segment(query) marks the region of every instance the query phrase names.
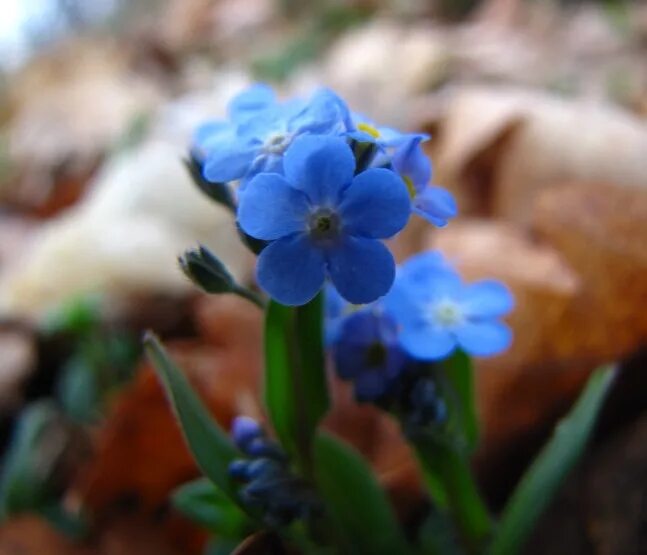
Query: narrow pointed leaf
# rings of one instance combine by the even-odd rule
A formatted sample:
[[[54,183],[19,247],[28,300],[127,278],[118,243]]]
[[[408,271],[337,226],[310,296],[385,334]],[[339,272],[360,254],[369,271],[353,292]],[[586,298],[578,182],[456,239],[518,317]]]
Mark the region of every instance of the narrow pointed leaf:
[[[332,437],[321,433],[316,439],[314,451],[315,457],[315,477],[318,488],[329,510],[332,521],[337,525],[340,535],[351,548],[353,553],[371,555],[407,554],[411,552],[408,546],[387,498],[370,467],[355,450]]]
[[[519,553],[536,522],[548,505],[565,477],[573,467],[582,453],[591,435],[595,422],[615,373],[613,368],[608,367],[596,371],[590,378],[574,407],[564,419],[558,424],[552,437],[522,478],[504,509],[499,528],[489,553],[491,555],[510,555]]]
[[[234,485],[228,474],[229,463],[240,454],[229,438],[212,417],[194,391],[183,373],[173,362],[157,338],[152,333],[147,333],[144,340],[145,349],[164,387],[190,451],[203,473],[222,491],[235,500]]]
[[[183,485],[172,493],[172,501],[175,507],[194,522],[221,537],[231,538],[241,540],[252,531],[253,527],[252,523],[245,513],[226,496],[209,480],[205,478],[201,478]]]
[[[420,437],[413,442],[430,494],[440,509],[447,512],[454,520],[465,543],[475,550],[480,550],[490,536],[492,523],[488,510],[482,499],[465,454],[449,441],[443,441],[430,437]]]

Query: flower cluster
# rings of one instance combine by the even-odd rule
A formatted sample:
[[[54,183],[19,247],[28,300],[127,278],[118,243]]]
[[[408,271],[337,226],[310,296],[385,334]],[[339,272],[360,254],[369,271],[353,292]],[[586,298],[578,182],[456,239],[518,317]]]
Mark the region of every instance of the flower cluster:
[[[403,230],[413,212],[440,226],[457,214],[455,202],[447,190],[431,185],[431,166],[421,147],[427,135],[401,133],[392,129],[378,127],[350,111],[342,99],[328,89],[320,89],[308,99],[299,98],[281,102],[267,86],[256,85],[236,97],[229,106],[229,120],[205,123],[196,133],[192,157],[200,163],[204,180],[216,184],[238,181],[236,210],[238,225],[247,236],[263,242],[257,265],[257,282],[272,298],[286,305],[304,305],[318,293],[328,277],[345,300],[355,304],[372,302],[388,293],[394,281],[395,267],[393,257],[381,241]]]
[[[383,402],[388,398],[405,412],[402,421],[418,427],[443,418],[444,411],[431,375],[419,369],[450,356],[457,348],[475,356],[490,356],[505,350],[512,340],[509,328],[498,319],[512,309],[513,298],[503,285],[490,279],[467,285],[438,252],[415,255],[396,271],[395,261],[383,241],[403,230],[413,213],[442,228],[457,213],[455,201],[448,191],[431,184],[432,166],[422,147],[428,136],[420,133],[405,133],[379,125],[349,110],[344,101],[329,89],[320,89],[310,97],[280,101],[268,86],[256,85],[237,96],[230,104],[228,120],[208,122],[197,131],[193,151],[193,170],[199,168],[202,189],[235,211],[240,233],[258,255],[256,274],[258,285],[275,300],[285,305],[304,305],[327,287],[326,343],[332,350],[338,376],[353,383],[358,401]],[[245,452],[269,460],[252,468],[273,473],[281,464],[274,458],[250,452],[248,445]],[[188,259],[198,271],[205,266],[204,256]],[[228,188],[226,194],[208,192],[209,185]],[[255,492],[257,476],[250,476],[250,489]],[[218,279],[215,288],[233,287]],[[255,436],[264,450],[271,445]],[[213,274],[222,275],[212,262]]]
[[[469,284],[463,283],[460,277],[436,251],[415,255],[399,268],[393,287],[383,299],[363,307],[355,308],[331,294],[327,306],[327,327],[328,343],[332,347],[338,375],[343,379],[354,381],[356,399],[364,401],[377,400],[398,389],[394,384],[421,361],[430,362],[444,359],[458,349],[477,356],[492,356],[504,350],[511,344],[511,330],[499,319],[513,308],[513,297],[504,285],[491,279]]]
[[[268,438],[259,423],[249,417],[239,416],[234,421],[232,427],[232,436],[234,443],[247,457],[232,461],[229,467],[229,475],[244,484],[240,491],[241,500],[248,506],[259,508],[267,525],[273,527],[278,527],[287,525],[296,519],[307,518],[318,513],[320,509],[320,504],[304,481],[293,474],[289,468],[287,456],[277,444]]]

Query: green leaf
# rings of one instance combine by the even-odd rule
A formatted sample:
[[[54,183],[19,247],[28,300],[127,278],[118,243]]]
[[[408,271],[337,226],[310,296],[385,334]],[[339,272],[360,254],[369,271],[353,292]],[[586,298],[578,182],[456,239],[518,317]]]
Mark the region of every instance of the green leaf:
[[[228,468],[231,461],[240,455],[228,436],[211,416],[190,385],[184,374],[172,361],[159,341],[152,333],[148,332],[144,339],[144,346],[147,354],[153,364],[164,387],[188,446],[202,472],[222,491],[236,502],[235,486],[228,474]]]
[[[464,555],[465,552],[457,545],[457,539],[453,523],[446,515],[432,509],[423,522],[418,531],[417,552],[421,555]]]
[[[511,555],[519,552],[539,517],[547,507],[565,477],[578,460],[591,435],[594,424],[616,371],[610,367],[597,370],[590,378],[574,407],[558,424],[552,437],[522,478],[504,509],[497,534],[489,551],[489,555]]]
[[[28,406],[22,413],[18,421],[8,449],[0,478],[0,521],[12,514],[35,510],[53,501],[55,497],[51,484],[51,480],[55,462],[46,446],[43,453],[42,444],[60,417],[54,404],[48,401],[39,401]]]
[[[177,509],[190,519],[220,537],[231,539],[241,540],[253,530],[252,523],[245,513],[227,497],[209,480],[204,477],[186,484],[174,491],[172,495],[172,502]]]
[[[192,155],[189,159],[185,159],[184,163],[192,178],[195,184],[204,194],[217,203],[223,205],[232,212],[236,212],[236,205],[230,187],[225,183],[213,183],[206,180],[203,175],[201,163]]]
[[[89,524],[82,514],[78,514],[72,513],[64,508],[60,503],[56,502],[40,507],[37,512],[43,516],[51,525],[68,538],[78,541],[86,537],[89,531]]]
[[[427,436],[414,439],[414,445],[431,495],[439,508],[448,512],[454,518],[464,540],[473,549],[479,549],[490,535],[491,521],[488,511],[481,498],[465,454],[449,441],[444,441]]]
[[[379,555],[406,554],[410,551],[387,498],[369,466],[355,450],[332,437],[321,433],[316,439],[314,451],[315,457],[315,477],[318,489],[329,509],[330,517],[339,529],[340,534],[353,553],[371,555]]]
[[[68,333],[81,336],[85,336],[96,329],[100,325],[101,319],[101,296],[93,294],[86,294],[72,297],[47,314],[41,326],[43,332],[47,334],[64,333]]]
[[[329,408],[329,398],[324,364],[322,318],[323,294],[319,295],[302,307],[286,307],[271,300],[267,312],[265,326],[265,403],[274,428],[282,444],[302,465],[306,473],[309,466],[311,446],[315,429]]]
[[[477,445],[479,432],[478,427],[478,417],[476,412],[474,384],[474,372],[471,359],[467,354],[459,350],[442,363],[443,370],[442,376],[449,384],[451,391],[446,397],[450,404],[451,417],[455,418],[462,435],[468,453],[472,453]]]
[[[65,412],[73,421],[80,423],[89,423],[96,422],[101,414],[102,391],[99,382],[98,370],[82,356],[76,355],[66,362],[62,370],[57,386],[58,397]]]

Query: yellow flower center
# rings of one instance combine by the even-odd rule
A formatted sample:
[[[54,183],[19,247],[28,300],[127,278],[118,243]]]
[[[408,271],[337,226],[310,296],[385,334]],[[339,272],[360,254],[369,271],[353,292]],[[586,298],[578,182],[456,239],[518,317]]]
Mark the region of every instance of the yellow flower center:
[[[379,132],[376,128],[371,125],[367,123],[359,123],[357,126],[358,129],[370,135],[374,138],[378,138],[380,137],[380,133]]]
[[[413,199],[417,194],[415,187],[411,178],[407,176],[401,176],[407,188],[410,198]]]

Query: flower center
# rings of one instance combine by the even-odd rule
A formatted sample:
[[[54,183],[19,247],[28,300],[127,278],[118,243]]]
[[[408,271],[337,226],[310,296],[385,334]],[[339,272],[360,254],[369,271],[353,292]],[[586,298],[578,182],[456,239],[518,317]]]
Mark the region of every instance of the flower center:
[[[340,219],[337,213],[328,208],[319,208],[310,214],[308,225],[308,231],[311,238],[317,241],[330,241],[338,238],[340,233]]]
[[[366,351],[365,356],[365,362],[368,367],[379,367],[383,366],[386,362],[388,353],[386,348],[380,341],[376,341],[369,345]]]
[[[402,178],[407,188],[410,198],[411,199],[415,198],[416,197],[418,193],[416,189],[412,179],[408,176],[404,175],[401,175]]]
[[[429,309],[429,317],[432,322],[440,327],[449,328],[456,326],[463,322],[464,318],[464,315],[460,307],[456,302],[449,299],[442,299],[432,305]]]
[[[290,144],[292,137],[289,133],[276,132],[271,134],[267,137],[263,146],[263,151],[267,153],[279,156],[283,154]]]
[[[359,123],[356,128],[368,134],[374,138],[376,139],[380,137],[380,132],[373,126],[367,123]]]

